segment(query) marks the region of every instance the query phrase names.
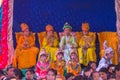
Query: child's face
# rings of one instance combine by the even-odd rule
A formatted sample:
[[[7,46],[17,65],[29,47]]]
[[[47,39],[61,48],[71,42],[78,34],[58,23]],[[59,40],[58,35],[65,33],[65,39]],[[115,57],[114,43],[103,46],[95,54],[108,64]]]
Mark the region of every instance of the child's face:
[[[114,66],[111,66],[108,71],[111,73],[113,73],[113,72],[115,68]]]
[[[47,31],[47,35],[50,36],[54,35],[53,34],[53,31]]]
[[[107,54],[107,58],[110,59],[112,59],[113,55],[112,51],[111,53]]]
[[[91,66],[92,69],[95,70],[96,70],[96,64],[94,63],[92,63]]]
[[[49,71],[46,77],[47,77],[47,80],[55,80],[56,76],[55,75],[52,71]]]
[[[26,79],[28,80],[32,80],[34,76],[34,74],[29,71],[27,71],[26,74]]]
[[[13,73],[14,68],[10,68],[7,72],[7,75],[10,77],[14,75],[14,71]]]
[[[93,73],[93,79],[95,80],[99,80],[100,78],[99,74],[100,73],[97,72]]]
[[[57,57],[58,60],[60,60],[64,57],[63,56],[62,54],[58,54]]]
[[[43,55],[42,56],[41,54],[40,60],[44,62],[45,60],[46,62],[47,56]]]
[[[102,80],[107,80],[107,74],[104,72],[99,72],[99,74]]]
[[[82,31],[83,35],[88,35],[89,31],[84,30]]]
[[[28,36],[30,32],[29,29],[25,29],[27,30],[23,31],[23,34],[26,36]]]
[[[71,29],[69,28],[65,28],[64,31],[65,35],[69,35],[71,31]]]
[[[71,55],[71,59],[76,60],[77,58],[77,57],[76,53],[72,53]]]
[[[120,70],[118,71],[116,71],[116,76],[119,76],[120,78]]]

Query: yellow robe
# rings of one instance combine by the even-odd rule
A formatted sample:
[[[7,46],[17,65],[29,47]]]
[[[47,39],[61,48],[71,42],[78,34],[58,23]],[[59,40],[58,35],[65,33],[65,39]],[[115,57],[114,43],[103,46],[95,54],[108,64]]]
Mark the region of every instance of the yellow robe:
[[[64,76],[64,72],[66,64],[64,60],[63,60],[60,62],[59,63],[56,59],[56,61],[52,62],[51,67],[52,68],[56,70],[58,75]]]
[[[82,36],[79,43],[80,48],[78,48],[78,56],[80,64],[84,64],[82,65],[87,66],[90,60],[91,61],[95,61],[96,63],[96,57],[95,48],[96,50],[95,45],[95,39],[92,38],[94,37],[89,35],[87,36]],[[85,50],[83,48],[87,43],[89,47],[89,48]]]
[[[35,46],[35,40],[32,34],[31,35],[27,37],[27,36],[20,35],[22,36],[18,37],[20,38],[16,40],[19,40],[17,42],[17,46],[15,51],[15,55],[13,61],[13,65],[14,67],[18,67],[20,69],[24,69],[29,68],[35,66],[36,62],[36,58],[39,51],[40,50],[36,47]],[[27,48],[23,48],[25,41],[27,41],[27,44],[31,47]]]
[[[79,63],[80,62],[76,62],[68,61],[67,66],[67,73],[72,73],[76,76],[78,76],[79,75],[81,71],[81,67]]]
[[[45,48],[46,51],[49,55],[49,61],[51,62],[55,60],[56,60],[56,54],[58,47],[57,49],[58,45],[58,39],[55,37],[51,37],[53,38],[49,39],[51,43],[52,41],[53,45],[52,47],[50,46],[48,41],[46,37],[45,36],[42,43],[43,47],[41,48]]]

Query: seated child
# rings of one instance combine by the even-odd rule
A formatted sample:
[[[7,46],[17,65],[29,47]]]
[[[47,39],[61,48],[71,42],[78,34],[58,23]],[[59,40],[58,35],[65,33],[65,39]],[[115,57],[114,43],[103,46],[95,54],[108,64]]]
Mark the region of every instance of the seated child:
[[[36,73],[38,80],[41,79],[47,78],[46,77],[46,75],[48,70],[50,66],[49,61],[48,63],[47,57],[48,57],[46,52],[44,48],[40,53],[40,59],[37,63],[36,68]]]

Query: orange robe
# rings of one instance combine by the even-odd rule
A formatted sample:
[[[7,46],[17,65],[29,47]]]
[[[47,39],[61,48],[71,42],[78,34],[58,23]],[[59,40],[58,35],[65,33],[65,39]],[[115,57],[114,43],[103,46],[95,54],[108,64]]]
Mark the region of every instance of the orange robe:
[[[59,63],[56,59],[56,61],[52,62],[51,67],[52,68],[56,70],[58,75],[59,75],[63,76],[64,74],[64,72],[66,64],[64,60],[63,60],[60,62]]]
[[[79,63],[79,62],[68,61],[67,68],[67,73],[72,73],[76,76],[78,76],[81,71],[81,67]]]
[[[20,69],[24,69],[29,68],[35,66],[36,62],[36,58],[39,51],[40,50],[36,47],[35,46],[35,40],[32,34],[28,36],[25,36],[21,35],[18,40],[17,42],[17,46],[15,51],[15,55],[13,61],[13,65],[14,67],[18,67]],[[29,48],[25,48],[23,47],[25,43],[26,42],[30,47]]]

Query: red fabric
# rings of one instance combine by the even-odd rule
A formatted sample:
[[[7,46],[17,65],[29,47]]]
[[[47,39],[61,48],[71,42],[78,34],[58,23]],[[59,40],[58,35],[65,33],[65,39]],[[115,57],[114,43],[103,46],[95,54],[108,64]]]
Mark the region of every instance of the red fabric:
[[[3,0],[2,9],[2,30],[1,31],[2,39],[1,43],[2,47],[2,55],[0,57],[1,61],[0,59],[0,69],[2,69],[6,67],[8,59],[8,51],[7,38],[7,34],[8,20],[8,0]]]

